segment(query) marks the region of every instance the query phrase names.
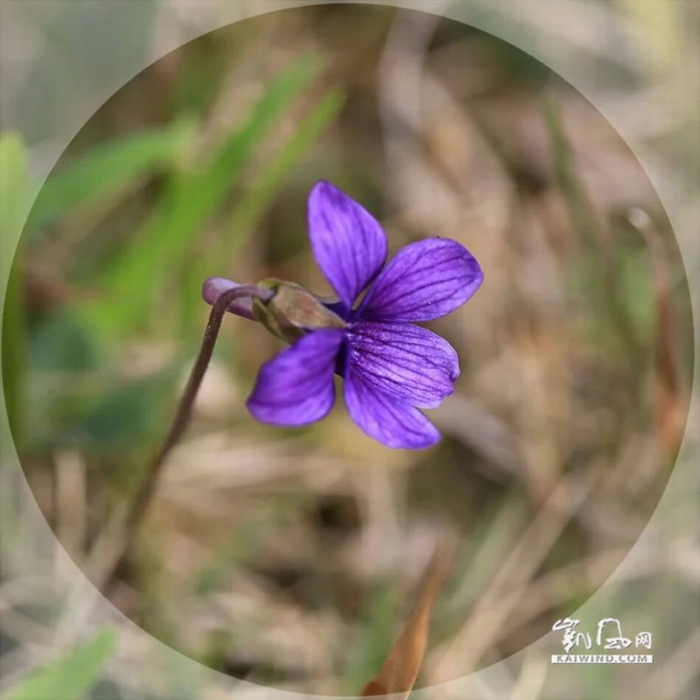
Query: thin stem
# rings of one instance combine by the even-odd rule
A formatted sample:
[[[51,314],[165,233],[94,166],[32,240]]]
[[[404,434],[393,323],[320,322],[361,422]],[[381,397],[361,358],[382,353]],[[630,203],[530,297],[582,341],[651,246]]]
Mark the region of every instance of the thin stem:
[[[139,528],[143,521],[156,491],[157,484],[168,455],[183,435],[189,422],[197,395],[211,359],[226,310],[233,301],[242,297],[255,297],[266,299],[273,295],[272,291],[250,286],[240,286],[226,291],[217,299],[212,308],[204,334],[199,353],[177,408],[171,427],[158,451],[153,456],[147,467],[143,478],[127,511],[118,549],[114,554],[108,570],[104,574],[104,590],[108,590],[114,582],[114,575],[119,565],[127,556],[132,546]]]

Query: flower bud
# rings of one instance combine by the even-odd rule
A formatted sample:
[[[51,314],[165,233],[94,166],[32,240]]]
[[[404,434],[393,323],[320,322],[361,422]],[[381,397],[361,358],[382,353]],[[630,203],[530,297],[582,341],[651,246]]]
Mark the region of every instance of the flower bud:
[[[292,343],[309,331],[327,328],[344,328],[346,324],[343,320],[329,309],[315,296],[297,284],[274,279],[260,281],[256,286],[273,290],[274,294],[271,299],[264,301],[257,298],[253,300],[253,314],[271,333],[288,342]]]

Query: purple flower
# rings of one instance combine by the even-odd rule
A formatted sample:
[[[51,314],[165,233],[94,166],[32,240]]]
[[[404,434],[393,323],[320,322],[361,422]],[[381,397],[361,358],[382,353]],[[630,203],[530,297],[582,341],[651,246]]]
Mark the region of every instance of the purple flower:
[[[296,322],[298,333],[293,343],[262,366],[247,405],[252,415],[263,422],[284,426],[300,426],[317,421],[329,414],[335,399],[334,373],[344,377],[344,398],[351,417],[365,433],[389,447],[420,449],[437,443],[441,435],[419,409],[437,407],[453,390],[460,371],[457,354],[447,341],[414,323],[432,320],[452,312],[468,300],[480,285],[484,276],[476,260],[462,245],[450,239],[428,238],[404,247],[386,266],[387,242],[383,228],[363,207],[328,182],[321,181],[313,188],[308,201],[308,223],[312,249],[318,264],[340,299],[334,303],[313,301],[327,317],[318,323]],[[203,296],[212,305],[221,293],[237,284],[220,278],[205,281]],[[227,310],[251,319],[256,317],[253,302],[235,301]],[[297,289],[302,301],[312,296],[294,285],[288,285],[293,299]],[[275,325],[277,334],[288,337]],[[364,289],[367,295],[357,303]]]

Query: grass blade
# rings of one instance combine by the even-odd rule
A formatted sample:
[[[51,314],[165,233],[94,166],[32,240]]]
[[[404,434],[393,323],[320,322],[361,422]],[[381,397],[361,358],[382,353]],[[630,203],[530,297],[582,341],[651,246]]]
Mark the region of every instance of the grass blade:
[[[162,290],[168,279],[175,277],[185,260],[197,235],[222,206],[232,187],[241,176],[247,160],[262,139],[280,119],[291,103],[316,74],[316,63],[305,57],[292,65],[275,78],[242,128],[233,131],[218,151],[207,163],[174,176],[159,208],[135,238],[133,243],[111,268],[106,279],[107,292],[113,301],[107,314],[103,302],[93,320],[109,333],[120,332],[126,327],[140,327],[147,321],[152,307],[147,300],[153,297],[153,290]]]
[[[104,630],[92,640],[45,667],[35,671],[13,688],[4,696],[5,700],[78,700],[99,678],[100,671],[115,649],[117,639],[116,630],[110,628]]]
[[[217,270],[212,269],[212,259],[217,264],[227,265],[233,258],[256,228],[282,184],[307,150],[319,137],[326,128],[336,117],[344,102],[344,94],[338,90],[329,90],[325,96],[306,116],[292,135],[269,162],[262,169],[261,173],[233,212],[225,225],[230,234],[222,238],[214,256],[208,256],[200,265],[188,266],[187,285],[190,291],[183,295],[183,314],[186,324],[191,315],[191,305],[193,298],[199,306],[201,283],[207,277],[218,274]],[[225,274],[225,270],[221,269],[221,274]]]

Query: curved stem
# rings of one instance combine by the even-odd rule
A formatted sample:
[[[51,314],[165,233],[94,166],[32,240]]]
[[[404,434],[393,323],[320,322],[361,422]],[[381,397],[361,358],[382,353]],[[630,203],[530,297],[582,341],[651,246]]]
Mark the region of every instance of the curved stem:
[[[211,359],[226,310],[233,301],[242,297],[255,297],[265,300],[273,295],[272,291],[250,286],[240,286],[226,291],[219,296],[212,308],[198,355],[185,388],[181,397],[171,426],[161,446],[151,459],[127,512],[118,548],[113,557],[108,570],[104,573],[105,591],[114,583],[114,575],[118,566],[127,556],[132,546],[139,528],[143,521],[156,490],[157,484],[168,455],[183,435],[190,419],[197,394]]]

